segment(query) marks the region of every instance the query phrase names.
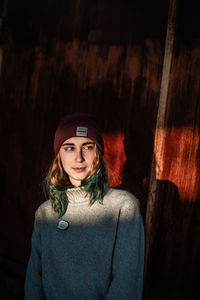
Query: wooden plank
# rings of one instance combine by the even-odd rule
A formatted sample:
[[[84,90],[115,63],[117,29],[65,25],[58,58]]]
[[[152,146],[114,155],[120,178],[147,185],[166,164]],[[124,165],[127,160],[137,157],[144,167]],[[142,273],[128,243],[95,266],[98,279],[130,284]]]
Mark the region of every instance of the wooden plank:
[[[177,7],[177,0],[171,0],[170,2],[169,11],[167,31],[166,40],[164,60],[163,66],[161,86],[160,96],[158,110],[156,126],[155,134],[154,149],[154,155],[152,159],[152,165],[150,178],[149,193],[146,212],[146,226],[145,224],[146,232],[146,258],[148,261],[148,253],[150,252],[152,239],[151,235],[153,218],[154,218],[155,204],[156,199],[155,195],[156,185],[156,181],[158,174],[161,170],[160,165],[163,153],[163,145],[165,137],[165,131],[160,129],[164,129],[165,125],[165,121],[166,109],[167,105],[170,74],[172,59],[174,43],[175,25],[176,21]]]

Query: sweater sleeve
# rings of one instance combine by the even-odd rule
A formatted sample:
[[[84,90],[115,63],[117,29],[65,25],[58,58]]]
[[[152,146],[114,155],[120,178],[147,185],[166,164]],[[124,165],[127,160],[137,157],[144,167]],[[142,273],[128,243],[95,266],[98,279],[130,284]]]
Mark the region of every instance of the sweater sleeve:
[[[37,218],[37,212],[36,215],[32,237],[32,245],[31,252],[26,272],[25,287],[25,300],[40,300],[45,299],[43,294],[42,287],[42,279],[41,260],[41,256],[40,237],[39,226],[39,222]]]
[[[121,209],[118,221],[118,226],[117,230],[115,246],[113,255],[112,274],[112,279],[107,293],[104,300],[141,300],[142,298],[143,279],[144,257],[144,231],[142,219],[140,213],[138,200],[131,195],[127,202],[125,200]]]

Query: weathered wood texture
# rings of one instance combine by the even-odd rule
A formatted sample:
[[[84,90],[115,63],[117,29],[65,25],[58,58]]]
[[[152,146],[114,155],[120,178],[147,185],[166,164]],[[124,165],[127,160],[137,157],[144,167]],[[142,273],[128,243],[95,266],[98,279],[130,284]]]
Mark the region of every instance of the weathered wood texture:
[[[150,207],[149,211],[151,219],[150,238],[151,246],[147,260],[144,299],[199,299],[200,295],[197,280],[200,274],[200,259],[198,254],[198,250],[200,246],[199,236],[200,232],[200,166],[199,162],[200,152],[199,142],[200,126],[200,83],[199,79],[200,75],[200,43],[197,31],[193,30],[193,25],[197,23],[196,19],[189,27],[191,31],[190,35],[184,30],[186,22],[196,16],[191,14],[195,7],[183,10],[183,7],[179,7],[179,12],[177,20],[178,27],[176,32],[175,41],[169,85],[167,103],[163,119],[160,126],[156,127],[157,137],[154,148],[156,180],[155,188],[150,196],[156,200],[152,202],[153,207]]]
[[[25,262],[29,254],[30,244],[30,237],[35,208],[44,200],[41,181],[53,156],[53,135],[57,122],[61,115],[78,111],[93,113],[99,120],[104,132],[109,133],[123,132],[125,136],[125,148],[127,160],[124,171],[123,185],[137,195],[141,200],[141,206],[144,215],[148,179],[153,147],[153,135],[152,130],[155,126],[155,119],[159,95],[163,56],[162,48],[163,44],[162,38],[165,33],[165,27],[159,11],[154,11],[154,16],[162,26],[158,29],[154,25],[152,31],[148,31],[153,17],[149,17],[148,10],[144,6],[144,16],[139,3],[134,7],[131,1],[106,2],[70,1],[47,1],[26,1],[18,3],[9,0],[8,19],[8,24],[5,34],[3,69],[1,75],[2,125],[2,131],[5,147],[1,147],[1,168],[6,200],[1,204],[3,213],[1,221],[6,224],[6,229],[1,233],[5,242],[2,249],[9,255]],[[14,252],[12,243],[16,245]]]
[[[168,126],[161,130],[164,137],[164,143],[162,155],[157,163],[157,178],[155,195],[156,199],[152,214],[151,242],[153,243],[148,259],[149,263],[148,274],[146,278],[146,299],[180,299],[197,299],[199,296],[197,278],[199,278],[200,262],[198,251],[200,244],[199,238],[200,232],[200,173],[199,158],[200,154],[199,139],[199,100],[200,86],[196,82],[192,80],[192,91],[188,85],[191,80],[199,77],[200,48],[196,53],[196,50],[189,53],[190,58],[184,56],[189,51],[183,47],[177,58],[174,58],[172,72],[172,80],[170,86],[167,120]],[[190,68],[186,63],[188,61]],[[174,101],[179,104],[175,105]]]
[[[1,134],[3,142],[1,148],[1,183],[2,199],[0,204],[1,212],[1,254],[25,264],[29,255],[31,234],[35,208],[44,200],[41,183],[53,155],[53,135],[57,122],[61,115],[77,111],[93,113],[98,119],[105,135],[111,138],[118,136],[120,145],[124,135],[125,156],[127,160],[124,166],[122,185],[139,197],[143,216],[145,220],[149,175],[154,148],[154,137],[162,71],[169,1],[103,1],[67,1],[61,0],[19,1],[9,0],[8,14],[2,47],[3,59],[0,94],[1,100]],[[157,162],[160,169],[157,179],[156,203],[151,231],[153,243],[148,262],[144,290],[144,300],[194,299],[189,296],[197,286],[197,272],[200,268],[197,253],[199,246],[199,204],[199,174],[199,143],[199,85],[195,79],[199,71],[199,46],[196,40],[192,45],[189,33],[186,41],[177,40],[172,64],[172,75],[169,88],[166,125],[165,149],[162,159]],[[181,25],[177,30],[183,36]]]

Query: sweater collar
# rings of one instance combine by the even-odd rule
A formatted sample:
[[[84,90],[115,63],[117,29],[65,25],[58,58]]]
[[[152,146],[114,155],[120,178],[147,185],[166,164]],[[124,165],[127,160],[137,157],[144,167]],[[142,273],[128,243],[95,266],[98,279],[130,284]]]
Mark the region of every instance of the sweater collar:
[[[70,204],[78,204],[88,202],[89,204],[89,195],[85,192],[84,188],[78,187],[74,187],[72,188],[68,188],[67,191],[67,196]]]

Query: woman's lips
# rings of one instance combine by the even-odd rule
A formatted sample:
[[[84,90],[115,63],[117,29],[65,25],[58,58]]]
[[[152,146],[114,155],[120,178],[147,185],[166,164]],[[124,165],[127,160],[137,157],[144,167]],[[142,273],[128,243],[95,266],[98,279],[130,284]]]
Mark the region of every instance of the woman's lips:
[[[86,168],[87,167],[82,167],[80,168],[73,168],[74,171],[78,173],[84,172]]]

